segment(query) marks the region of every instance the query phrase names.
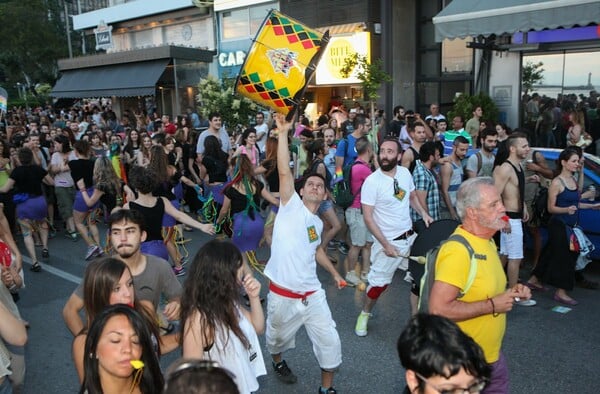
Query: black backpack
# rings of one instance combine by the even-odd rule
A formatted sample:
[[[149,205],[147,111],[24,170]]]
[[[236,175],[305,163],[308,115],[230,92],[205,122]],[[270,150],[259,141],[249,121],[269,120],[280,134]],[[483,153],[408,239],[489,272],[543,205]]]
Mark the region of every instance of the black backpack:
[[[538,223],[542,226],[547,226],[549,222],[552,215],[548,210],[548,188],[540,186],[532,203],[532,219]]]

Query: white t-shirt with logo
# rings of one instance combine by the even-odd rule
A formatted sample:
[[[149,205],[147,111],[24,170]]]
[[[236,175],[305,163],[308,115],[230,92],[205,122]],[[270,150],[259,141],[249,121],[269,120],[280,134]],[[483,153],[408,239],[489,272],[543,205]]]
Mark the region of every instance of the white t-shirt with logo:
[[[374,207],[373,218],[382,233],[387,240],[392,240],[404,233],[412,228],[412,223],[410,215],[410,194],[416,189],[410,172],[405,167],[397,166],[394,178],[385,174],[379,169],[366,178],[361,190],[361,203],[367,205]],[[398,193],[395,193],[394,182],[395,178],[398,185]]]
[[[265,268],[264,273],[273,283],[292,291],[303,292],[315,291],[321,288],[321,284],[318,279],[316,271],[316,250],[320,243],[323,224],[319,217],[308,210],[296,192],[285,205],[281,204],[275,220],[271,250],[271,256]]]

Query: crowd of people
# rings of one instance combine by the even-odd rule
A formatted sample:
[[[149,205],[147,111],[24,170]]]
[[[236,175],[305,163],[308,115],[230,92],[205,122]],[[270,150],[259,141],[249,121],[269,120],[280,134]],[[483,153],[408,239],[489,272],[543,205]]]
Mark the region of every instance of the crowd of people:
[[[335,394],[334,376],[343,359],[340,338],[317,273],[317,263],[332,277],[338,288],[355,285],[366,292],[353,332],[366,337],[373,309],[400,269],[417,290],[419,278],[412,275],[408,263],[411,247],[420,232],[439,220],[453,220],[479,260],[488,260],[477,276],[478,285],[462,295],[469,263],[466,249],[450,241],[440,249],[428,310],[458,323],[417,314],[418,290],[411,294],[414,329],[448,325],[446,332],[422,334],[407,328],[398,345],[409,391],[426,392],[425,387],[453,387],[471,392],[508,392],[508,374],[501,348],[508,313],[514,305],[535,306],[531,291],[542,292],[547,284],[556,288],[553,300],[572,307],[578,303],[571,295],[575,285],[597,289],[598,284],[583,277],[578,252],[570,249],[565,230],[575,224],[579,209],[599,209],[594,191],[583,191],[583,153],[586,125],[574,108],[570,114],[561,155],[554,171],[529,142],[550,141],[538,121],[533,129],[510,130],[505,124],[486,119],[482,107],[474,107],[472,119],[455,116],[450,124],[435,102],[426,116],[396,105],[389,124],[380,110],[372,120],[358,103],[349,110],[338,104],[312,124],[303,114],[290,123],[281,115],[258,112],[240,134],[229,134],[216,111],[204,120],[191,109],[171,122],[171,117],[126,110],[119,120],[110,107],[90,104],[59,112],[50,106],[30,111],[15,109],[8,114],[0,145],[3,149],[0,161],[0,238],[13,256],[14,265],[2,269],[0,314],[13,316],[1,319],[0,358],[26,343],[26,331],[15,304],[22,277],[22,257],[12,234],[21,236],[35,273],[51,262],[52,240],[59,233],[76,243],[81,238],[88,248],[81,258],[88,261],[84,278],[62,309],[66,325],[74,337],[72,355],[83,393],[116,392],[159,393],[185,389],[186,385],[202,386],[190,372],[205,373],[208,387],[219,387],[219,392],[256,392],[259,388],[258,377],[267,373],[258,336],[264,333],[274,375],[284,383],[293,384],[298,378],[284,359],[284,353],[294,347],[296,332],[305,326],[321,372],[320,393]],[[433,367],[422,365],[417,352],[433,350],[427,341],[441,341],[449,335],[466,354]],[[547,183],[550,243],[542,250],[539,218],[534,215],[532,202]],[[184,231],[195,228],[217,238],[206,243],[191,260],[178,248]],[[181,347],[183,356],[164,378],[158,363],[160,355]],[[520,278],[525,253],[523,233],[529,231],[535,243],[529,260],[533,268],[530,278]],[[15,360],[11,376],[9,355],[1,384],[16,391],[23,385]],[[268,278],[266,317],[259,282],[254,276],[257,269]],[[337,198],[342,184],[347,184],[352,198],[342,209]],[[270,248],[269,260],[259,261],[255,253],[262,245]],[[106,240],[97,225],[102,220],[109,227]],[[338,256],[346,257],[336,268]],[[176,278],[187,276],[183,285]]]

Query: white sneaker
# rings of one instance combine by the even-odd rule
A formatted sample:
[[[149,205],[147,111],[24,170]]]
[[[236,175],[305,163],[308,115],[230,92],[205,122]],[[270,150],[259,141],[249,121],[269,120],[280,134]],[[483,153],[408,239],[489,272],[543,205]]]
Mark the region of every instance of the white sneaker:
[[[530,307],[528,306],[533,306],[537,305],[537,303],[536,301],[532,299],[529,299],[527,300],[516,301],[515,303],[516,305]]]
[[[346,274],[345,279],[348,285],[350,286],[354,286],[358,285],[361,281],[356,272],[352,270],[353,271],[350,271]]]
[[[413,279],[411,272],[407,270],[404,279],[404,281],[408,283],[412,283]]]

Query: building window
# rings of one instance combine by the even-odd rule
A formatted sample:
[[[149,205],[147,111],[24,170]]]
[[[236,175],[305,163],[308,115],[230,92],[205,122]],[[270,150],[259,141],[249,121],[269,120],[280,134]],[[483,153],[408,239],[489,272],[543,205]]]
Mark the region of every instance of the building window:
[[[240,38],[245,38],[250,35],[248,19],[249,21],[249,10],[246,8],[242,9],[239,9],[222,12],[222,40],[228,40]]]
[[[441,69],[442,75],[448,74],[465,73],[471,73],[473,65],[473,50],[466,46],[472,39],[468,36],[467,38],[450,40],[446,39],[442,42],[442,67]]]
[[[417,3],[417,21],[416,30],[418,47],[417,48],[417,72],[416,107],[422,114],[428,114],[430,103],[439,103],[441,111],[445,115],[452,106],[456,93],[472,93],[473,77],[473,50],[465,46],[472,38],[445,40],[441,43],[435,42],[435,30],[431,19],[452,1],[448,0],[422,0]]]
[[[230,40],[234,40],[244,38],[253,38],[256,34],[269,10],[277,8],[277,3],[266,3],[244,8],[234,9],[221,12],[221,39],[225,41]]]

